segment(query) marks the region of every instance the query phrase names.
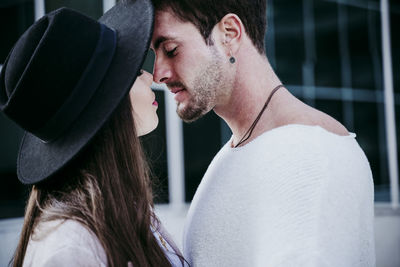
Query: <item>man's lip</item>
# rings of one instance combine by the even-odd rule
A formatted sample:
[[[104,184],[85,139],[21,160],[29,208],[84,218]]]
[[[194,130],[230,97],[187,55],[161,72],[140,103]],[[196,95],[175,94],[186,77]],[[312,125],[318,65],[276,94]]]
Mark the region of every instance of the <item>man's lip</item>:
[[[171,88],[170,91],[174,94],[175,94],[181,91],[185,90],[185,88]]]

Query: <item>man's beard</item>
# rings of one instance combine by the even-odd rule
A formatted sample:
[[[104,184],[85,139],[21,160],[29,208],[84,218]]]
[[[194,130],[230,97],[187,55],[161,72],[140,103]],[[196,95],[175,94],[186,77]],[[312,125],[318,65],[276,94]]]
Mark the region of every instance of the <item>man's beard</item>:
[[[191,122],[195,121],[203,116],[213,109],[216,103],[219,91],[223,90],[222,78],[222,74],[221,61],[219,56],[213,53],[214,57],[206,66],[204,66],[196,76],[193,83],[193,87],[188,90],[187,87],[185,87],[189,94],[190,94],[190,98],[184,107],[179,107],[183,104],[178,103],[177,108],[177,113],[181,119],[187,122]]]

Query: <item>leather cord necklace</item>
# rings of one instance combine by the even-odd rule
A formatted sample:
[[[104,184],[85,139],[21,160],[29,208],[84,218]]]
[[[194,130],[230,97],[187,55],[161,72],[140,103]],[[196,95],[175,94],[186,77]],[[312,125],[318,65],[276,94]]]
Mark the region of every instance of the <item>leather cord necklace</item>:
[[[250,127],[246,132],[241,139],[234,147],[235,148],[236,148],[249,139],[255,127],[272,98],[272,97],[276,91],[282,87],[285,87],[281,84],[280,84],[272,90],[268,98],[260,112]]]

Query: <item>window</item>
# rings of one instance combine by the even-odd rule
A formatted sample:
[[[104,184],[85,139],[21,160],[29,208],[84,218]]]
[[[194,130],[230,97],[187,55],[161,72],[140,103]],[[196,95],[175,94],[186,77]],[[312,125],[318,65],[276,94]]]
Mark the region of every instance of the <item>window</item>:
[[[381,39],[382,31],[380,1],[352,1],[330,0],[320,1],[304,0],[294,4],[288,1],[268,0],[269,16],[268,20],[270,27],[266,39],[267,55],[273,59],[278,74],[294,94],[309,104],[329,114],[341,122],[351,131],[356,132],[358,142],[365,152],[371,164],[375,185],[376,201],[391,201],[390,194],[390,176],[388,166],[388,147],[386,134],[387,128],[385,111]],[[400,66],[400,58],[398,49],[400,38],[392,31],[399,22],[400,12],[399,5],[392,1],[390,7],[393,73],[398,73]],[[395,107],[399,119],[399,86],[399,75],[394,75]],[[397,125],[397,141],[400,135],[399,125]],[[276,42],[270,50],[271,41]],[[275,28],[271,34],[271,23]],[[298,73],[302,73],[301,79]]]
[[[14,123],[9,120],[2,114],[0,114],[0,178],[3,182],[3,186],[0,187],[0,218],[17,217],[23,215],[25,204],[26,190],[19,182],[16,177],[15,170],[16,160],[18,151],[19,143],[23,133]],[[13,45],[23,33],[34,21],[34,1],[29,1],[20,0],[18,1],[1,1],[0,6],[0,41],[0,69]]]
[[[0,26],[1,39],[0,46],[0,64],[3,64],[10,50],[19,37],[34,21],[34,5],[33,0],[29,1],[25,0],[19,0],[17,1],[1,1],[0,6]]]
[[[84,0],[86,1],[78,0],[46,0],[45,3],[45,12],[47,13],[52,11],[61,7],[67,7],[72,8],[81,12],[93,18],[94,19],[98,19],[103,13],[103,5],[102,1],[94,0]]]
[[[267,10],[268,24],[266,39],[266,48],[269,59],[279,76],[292,93],[305,102],[329,114],[341,122],[351,131],[357,133],[357,139],[369,159],[374,177],[376,201],[394,201],[390,196],[399,192],[397,188],[392,188],[393,180],[389,166],[388,148],[393,144],[387,141],[388,127],[385,110],[382,35],[380,0],[357,1],[329,0],[320,1],[310,0],[297,1],[281,0],[268,0]],[[172,96],[164,86],[154,85],[159,106],[160,124],[156,131],[142,138],[145,149],[153,168],[153,174],[159,178],[156,183],[157,203],[167,203],[171,206],[178,206],[190,201],[209,163],[220,148],[230,137],[231,133],[227,126],[218,116],[211,112],[199,121],[189,124],[183,124],[178,118],[175,112],[176,106]],[[0,46],[0,64],[2,64],[15,41],[38,17],[61,6],[66,6],[77,9],[94,18],[100,17],[103,11],[111,7],[117,1],[113,0],[96,1],[66,0],[7,0],[0,4],[1,41]],[[0,218],[22,216],[27,190],[17,182],[15,175],[15,161],[22,131],[0,114],[0,177],[6,184],[0,188]],[[400,4],[390,0],[390,19],[393,74],[400,73],[400,38],[394,29],[400,24]],[[400,75],[393,75],[394,98],[396,118],[400,118]],[[150,70],[155,56],[150,52],[143,69]],[[399,160],[400,123],[396,123],[398,145],[395,151]]]

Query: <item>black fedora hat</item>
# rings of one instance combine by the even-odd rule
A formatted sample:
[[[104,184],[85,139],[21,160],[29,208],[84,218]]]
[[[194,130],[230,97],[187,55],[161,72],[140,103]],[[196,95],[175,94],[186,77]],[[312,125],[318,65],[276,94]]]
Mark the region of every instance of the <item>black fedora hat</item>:
[[[96,21],[72,9],[62,8],[48,14],[36,22],[23,34],[14,46],[7,58],[0,73],[0,108],[3,113],[26,131],[22,140],[17,161],[17,174],[20,181],[25,184],[35,184],[49,178],[71,162],[102,127],[123,98],[127,96],[140,70],[146,56],[153,28],[154,10],[150,0],[121,1]]]

